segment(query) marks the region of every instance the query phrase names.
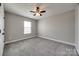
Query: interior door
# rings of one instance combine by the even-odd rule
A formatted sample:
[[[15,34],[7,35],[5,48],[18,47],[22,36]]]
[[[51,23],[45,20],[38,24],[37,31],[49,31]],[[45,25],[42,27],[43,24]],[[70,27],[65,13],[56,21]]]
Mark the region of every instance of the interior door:
[[[4,13],[3,4],[0,3],[0,55],[1,57],[3,53],[4,43]]]

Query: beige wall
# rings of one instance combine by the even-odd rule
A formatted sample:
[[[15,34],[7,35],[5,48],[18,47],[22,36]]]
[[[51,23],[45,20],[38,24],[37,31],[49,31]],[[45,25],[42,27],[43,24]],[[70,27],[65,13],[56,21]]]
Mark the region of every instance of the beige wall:
[[[79,5],[78,5],[75,10],[75,44],[77,45],[75,45],[78,53],[79,55]]]
[[[6,38],[5,36],[5,41],[10,41],[20,39],[26,38],[34,36],[36,36],[37,33],[36,26],[37,28],[36,24],[37,26],[36,22],[38,22],[32,19],[21,16],[14,14],[6,12],[5,13],[5,20],[6,26],[5,24],[6,33],[5,31]],[[24,20],[29,21],[33,22],[32,23],[32,32],[33,33],[29,34],[24,35],[24,25],[23,27],[24,23],[23,24]]]
[[[69,11],[58,15],[52,16],[42,19],[38,21],[38,34],[39,36],[49,38],[58,40],[70,43],[74,44],[75,42],[75,11],[73,10],[71,11]]]

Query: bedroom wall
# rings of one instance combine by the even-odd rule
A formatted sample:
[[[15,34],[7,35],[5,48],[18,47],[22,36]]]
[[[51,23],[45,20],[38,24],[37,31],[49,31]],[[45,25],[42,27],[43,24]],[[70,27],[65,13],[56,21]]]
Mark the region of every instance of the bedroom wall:
[[[47,38],[48,39],[60,41],[65,42],[72,44],[75,44],[75,10],[73,10],[57,15],[44,18],[38,21],[38,33],[39,37]]]
[[[78,53],[79,55],[79,5],[77,5],[77,7],[75,9],[75,46]]]
[[[25,39],[36,36],[37,35],[37,31],[36,26],[37,28],[37,22],[36,24],[37,21],[33,19],[28,18],[14,14],[7,12],[5,12],[5,37],[6,35],[5,40],[6,42],[16,40],[23,39],[27,38]],[[32,33],[30,34],[24,34],[24,20],[29,21],[33,22],[32,23]]]

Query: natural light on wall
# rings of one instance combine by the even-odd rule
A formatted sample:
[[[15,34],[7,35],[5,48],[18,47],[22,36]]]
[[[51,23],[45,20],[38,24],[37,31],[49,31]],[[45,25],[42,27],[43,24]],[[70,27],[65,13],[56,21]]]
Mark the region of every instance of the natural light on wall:
[[[31,32],[31,22],[27,21],[24,21],[24,34],[30,34]]]

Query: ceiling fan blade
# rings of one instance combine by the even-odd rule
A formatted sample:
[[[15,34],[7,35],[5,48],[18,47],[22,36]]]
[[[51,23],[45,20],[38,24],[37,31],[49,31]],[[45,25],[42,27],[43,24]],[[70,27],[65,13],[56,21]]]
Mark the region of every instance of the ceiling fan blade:
[[[35,16],[36,16],[36,14],[32,15]]]
[[[45,13],[47,11],[40,11],[40,13]]]
[[[42,16],[42,14],[39,15]]]
[[[36,12],[34,11],[29,11],[34,13]]]

